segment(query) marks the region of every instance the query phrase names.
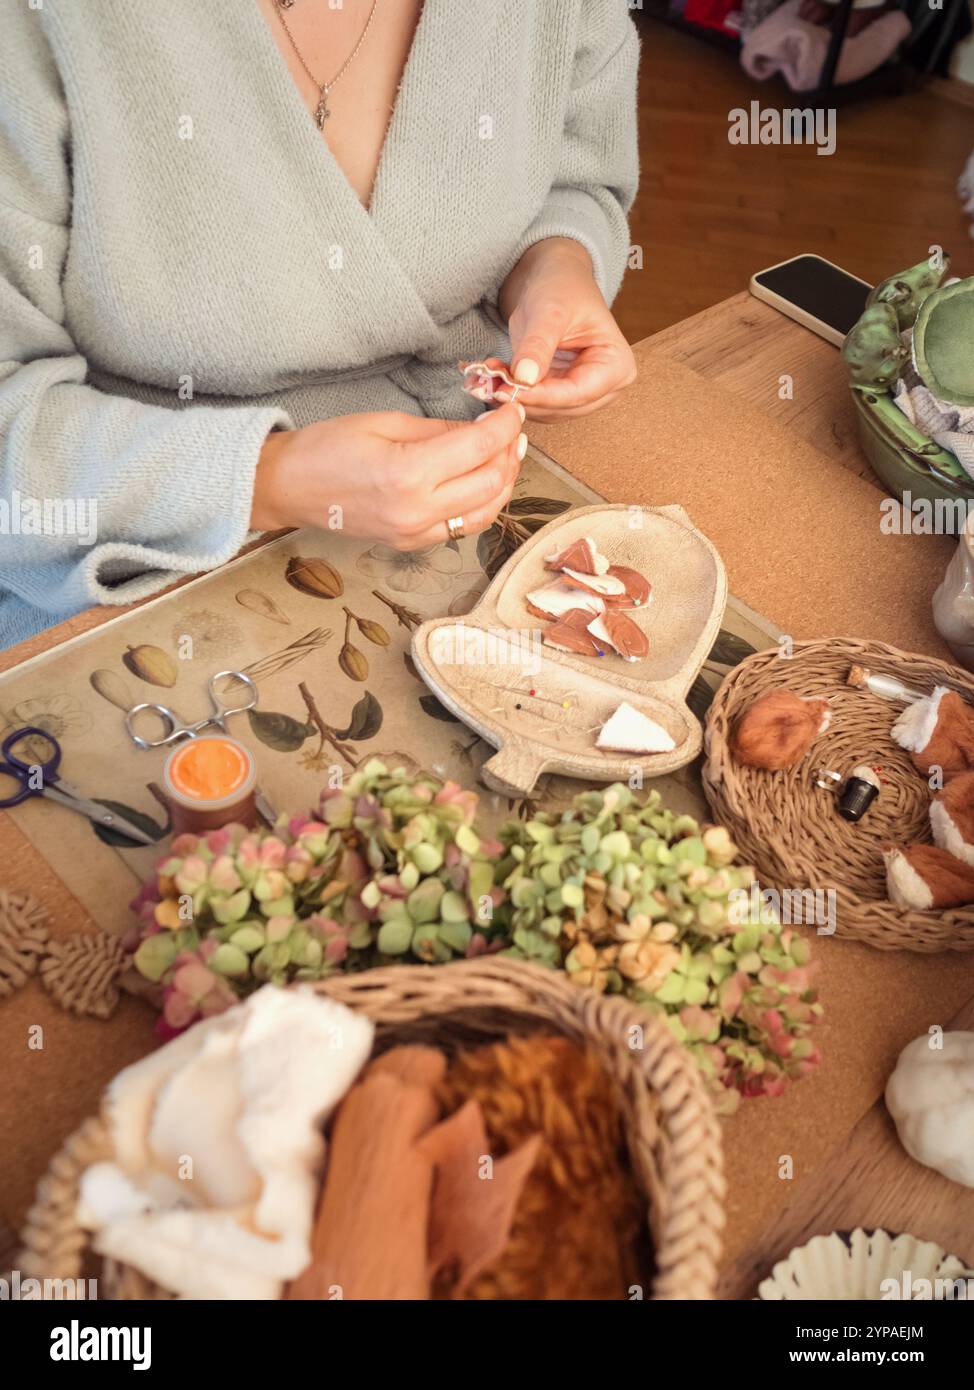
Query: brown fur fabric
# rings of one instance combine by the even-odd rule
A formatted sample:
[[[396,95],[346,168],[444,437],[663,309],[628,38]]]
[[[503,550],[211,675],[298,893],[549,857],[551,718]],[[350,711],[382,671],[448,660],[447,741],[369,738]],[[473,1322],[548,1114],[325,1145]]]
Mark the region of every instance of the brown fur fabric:
[[[631,1285],[640,1285],[646,1298],[649,1292],[646,1209],[625,1157],[621,1120],[610,1080],[598,1062],[564,1038],[530,1037],[464,1051],[455,1057],[437,1091],[445,1110],[453,1111],[470,1098],[479,1102],[495,1158],[503,1155],[538,1133],[542,1137],[539,1153],[520,1196],[506,1252],[476,1279],[464,1296],[470,1299],[627,1299]],[[437,1289],[435,1296],[449,1296],[449,1290]]]

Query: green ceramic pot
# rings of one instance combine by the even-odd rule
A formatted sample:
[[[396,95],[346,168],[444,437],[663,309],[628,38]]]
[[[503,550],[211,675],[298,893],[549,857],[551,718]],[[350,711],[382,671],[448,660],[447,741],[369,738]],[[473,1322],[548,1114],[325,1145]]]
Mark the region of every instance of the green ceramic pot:
[[[959,500],[969,507],[974,507],[974,481],[965,472],[954,455],[943,449],[914,427],[888,395],[860,390],[852,390],[861,445],[874,471],[892,495],[901,500],[906,492],[914,499],[954,503]],[[962,508],[954,507],[958,523],[947,528],[949,534],[957,534],[963,519]]]

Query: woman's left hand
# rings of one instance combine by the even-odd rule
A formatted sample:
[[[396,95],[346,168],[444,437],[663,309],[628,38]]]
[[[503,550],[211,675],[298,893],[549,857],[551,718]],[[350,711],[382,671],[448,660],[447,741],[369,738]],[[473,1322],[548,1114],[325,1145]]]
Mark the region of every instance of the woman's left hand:
[[[597,285],[588,253],[580,243],[568,238],[550,238],[537,243],[526,251],[505,282],[498,303],[508,322],[512,346],[512,376],[526,388],[517,397],[531,419],[546,422],[589,414],[612,400],[636,378],[635,359]]]

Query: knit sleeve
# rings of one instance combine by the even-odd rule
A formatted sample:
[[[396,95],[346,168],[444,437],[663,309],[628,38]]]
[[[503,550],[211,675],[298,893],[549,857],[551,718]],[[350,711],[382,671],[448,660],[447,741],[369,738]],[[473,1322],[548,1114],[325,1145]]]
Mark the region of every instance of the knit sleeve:
[[[639,47],[637,31],[623,0],[582,0],[577,46],[551,186],[543,207],[521,237],[503,279],[530,246],[548,237],[567,237],[579,241],[590,253],[598,286],[610,305],[620,288],[629,252],[628,214],[638,187],[637,110],[636,88]]]
[[[212,568],[232,557],[247,537],[255,471],[262,442],[271,429],[291,423],[280,409],[190,406],[169,410],[100,392],[88,383],[88,365],[68,330],[61,286],[70,240],[71,199],[68,120],[57,71],[35,10],[3,0],[5,39],[0,49],[0,405],[0,647],[24,635],[24,617],[15,600],[33,610],[34,629],[97,603],[126,603],[155,592],[182,575]]]

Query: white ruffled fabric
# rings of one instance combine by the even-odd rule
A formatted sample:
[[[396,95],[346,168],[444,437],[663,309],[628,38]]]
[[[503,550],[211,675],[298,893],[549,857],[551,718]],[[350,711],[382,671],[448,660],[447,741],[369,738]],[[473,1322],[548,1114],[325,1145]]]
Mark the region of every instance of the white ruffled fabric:
[[[266,986],[244,1003],[203,1022],[119,1074],[108,1089],[106,1106],[116,1161],[95,1164],[82,1175],[78,1213],[81,1224],[95,1233],[94,1250],[134,1267],[171,1292],[193,1299],[278,1299],[285,1283],[308,1267],[317,1188],[326,1148],[321,1129],[370,1054],[374,1029],[369,1019],[309,990]]]
[[[904,369],[895,384],[894,399],[897,406],[917,429],[928,435],[935,443],[955,456],[970,476],[974,479],[974,407],[960,407],[944,401],[935,396],[923,382],[912,360]],[[912,346],[912,332],[908,329],[901,337],[908,346]],[[946,286],[957,282],[957,276],[945,280]]]

